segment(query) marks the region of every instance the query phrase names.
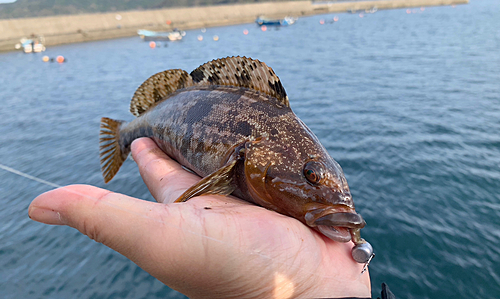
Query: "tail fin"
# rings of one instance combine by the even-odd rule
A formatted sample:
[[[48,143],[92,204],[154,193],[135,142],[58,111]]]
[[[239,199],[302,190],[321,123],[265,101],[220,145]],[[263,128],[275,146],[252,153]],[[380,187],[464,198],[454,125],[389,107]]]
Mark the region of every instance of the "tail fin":
[[[103,117],[101,118],[100,133],[100,160],[101,168],[105,183],[108,183],[116,174],[127,157],[129,153],[123,153],[119,143],[120,135],[119,137],[120,128],[124,122]]]

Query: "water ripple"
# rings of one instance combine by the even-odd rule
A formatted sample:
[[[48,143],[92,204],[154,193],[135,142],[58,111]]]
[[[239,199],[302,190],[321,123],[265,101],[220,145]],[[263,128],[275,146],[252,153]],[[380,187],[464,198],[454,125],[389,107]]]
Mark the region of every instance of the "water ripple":
[[[133,119],[128,110],[130,97],[145,78],[164,69],[179,68],[190,70],[216,57],[244,55],[260,59],[273,67],[285,86],[293,109],[318,136],[329,152],[343,167],[358,209],[368,223],[361,233],[374,247],[377,254],[370,268],[375,295],[381,282],[387,282],[398,298],[496,298],[500,292],[500,173],[500,75],[499,34],[498,1],[483,0],[464,6],[427,8],[421,13],[406,14],[405,10],[381,11],[361,19],[356,15],[342,14],[338,23],[320,26],[319,19],[327,16],[302,18],[293,26],[263,33],[256,27],[245,25],[207,29],[207,34],[219,34],[219,42],[197,42],[198,31],[190,31],[183,42],[152,50],[136,38],[130,38],[49,48],[46,54],[69,57],[67,64],[43,64],[40,55],[0,54],[2,113],[0,120],[0,163],[57,184],[87,183],[148,200],[153,200],[133,164],[126,162],[115,179],[105,187],[101,177],[98,156],[98,131],[100,117],[107,116],[127,120]],[[185,298],[171,290],[122,256],[67,227],[49,227],[28,220],[27,208],[33,197],[51,188],[0,170],[2,209],[0,213],[0,289],[4,298]],[[240,34],[244,28],[252,29],[248,37]]]

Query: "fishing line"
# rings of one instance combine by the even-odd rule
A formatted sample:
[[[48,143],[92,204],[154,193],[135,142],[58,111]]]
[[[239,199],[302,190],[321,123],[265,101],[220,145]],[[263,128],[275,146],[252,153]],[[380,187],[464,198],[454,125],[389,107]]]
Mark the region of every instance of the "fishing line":
[[[101,201],[99,202],[117,209],[133,214],[142,218],[146,218],[154,221],[183,231],[224,245],[233,247],[233,245],[215,238],[204,235],[178,226],[137,212],[136,211],[124,208],[106,201]],[[55,188],[61,188],[62,186],[31,175],[0,163],[0,168],[6,171],[39,183]],[[289,268],[299,268],[300,271],[304,271],[309,274],[315,276],[319,276],[319,278],[338,278],[335,276],[322,275],[320,276],[314,272],[300,268],[299,266],[284,262],[276,262],[272,257],[255,250],[244,250],[245,253],[258,256],[264,259],[272,261],[283,266],[287,266]],[[100,201],[96,198],[73,190],[65,190],[68,192],[93,200]],[[355,280],[359,280],[366,270],[364,268],[363,271]]]
[[[29,179],[55,188],[59,188],[63,186],[41,179],[28,174],[17,170],[7,166],[0,163],[0,168],[1,168],[7,171],[18,175]]]

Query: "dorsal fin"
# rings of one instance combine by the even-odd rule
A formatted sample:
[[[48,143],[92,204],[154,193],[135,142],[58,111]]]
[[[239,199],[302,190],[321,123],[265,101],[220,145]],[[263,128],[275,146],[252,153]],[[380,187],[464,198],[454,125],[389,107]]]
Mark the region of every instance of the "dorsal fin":
[[[278,99],[284,105],[289,107],[289,102],[285,91],[278,77],[271,68],[264,63],[250,58],[242,57],[230,57],[213,60],[202,65],[190,73],[193,81],[196,85],[219,85],[241,87],[252,89],[265,93]]]
[[[130,105],[130,112],[137,117],[160,100],[179,89],[185,88],[193,85],[193,81],[190,75],[186,71],[179,69],[174,69],[168,70],[156,74],[147,79],[135,92]]]
[[[157,102],[169,95],[180,89],[196,85],[217,85],[241,87],[252,89],[265,93],[276,98],[284,105],[289,107],[289,102],[285,91],[278,77],[271,68],[264,63],[250,58],[236,56],[213,60],[202,65],[189,74],[185,71],[180,69],[167,70],[156,74],[147,79],[136,91],[131,101],[130,108],[131,113],[136,116],[140,115]]]

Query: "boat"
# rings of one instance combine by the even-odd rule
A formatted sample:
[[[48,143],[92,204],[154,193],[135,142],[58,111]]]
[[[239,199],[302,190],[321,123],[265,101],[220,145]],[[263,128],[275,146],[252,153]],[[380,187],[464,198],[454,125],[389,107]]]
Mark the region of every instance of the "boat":
[[[297,19],[297,18],[288,16],[282,19],[269,19],[262,16],[258,16],[255,22],[260,26],[286,26],[294,24]]]
[[[181,30],[175,29],[174,30],[169,32],[165,31],[166,32],[153,31],[142,29],[141,29],[137,31],[138,35],[145,41],[177,41],[182,40],[182,39],[186,34],[186,32]]]
[[[16,44],[15,47],[17,49],[22,49],[24,53],[38,53],[42,52],[46,50],[46,48],[43,43],[44,43],[44,39],[42,35],[37,37],[31,38],[32,39],[24,38],[20,39],[20,43]]]
[[[366,9],[365,12],[366,13],[373,13],[377,12],[378,8],[375,6],[370,9]]]

